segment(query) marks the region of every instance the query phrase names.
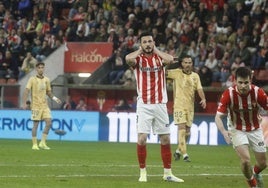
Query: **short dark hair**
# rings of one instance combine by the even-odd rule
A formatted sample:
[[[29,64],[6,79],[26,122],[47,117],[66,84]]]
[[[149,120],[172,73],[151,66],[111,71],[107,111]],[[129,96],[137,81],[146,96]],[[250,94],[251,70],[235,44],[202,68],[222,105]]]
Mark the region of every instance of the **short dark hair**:
[[[42,61],[37,61],[36,66],[37,67],[40,65],[44,65],[46,64]]]
[[[192,59],[192,56],[187,54],[185,55],[181,58],[181,61],[186,58],[188,58]]]
[[[178,63],[179,61],[179,67],[182,68],[182,63],[185,58],[189,58],[193,61],[192,57],[189,55],[185,54],[184,56],[179,58]]]
[[[250,68],[246,67],[241,67],[237,68],[237,69],[235,73],[235,79],[237,79],[239,77],[243,78],[247,78],[247,77],[251,78],[252,72]]]
[[[145,32],[141,33],[141,34],[139,38],[141,40],[142,37],[147,36],[152,36],[152,34],[148,32]]]

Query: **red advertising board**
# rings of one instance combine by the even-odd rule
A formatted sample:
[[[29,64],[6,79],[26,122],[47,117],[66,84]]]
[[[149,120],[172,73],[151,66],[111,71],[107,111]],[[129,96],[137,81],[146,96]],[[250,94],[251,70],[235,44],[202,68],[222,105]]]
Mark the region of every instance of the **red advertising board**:
[[[81,43],[75,42],[67,42],[66,45],[64,57],[64,72],[67,73],[92,73],[106,61],[112,54],[112,50],[113,48],[112,43],[93,43],[85,42]]]

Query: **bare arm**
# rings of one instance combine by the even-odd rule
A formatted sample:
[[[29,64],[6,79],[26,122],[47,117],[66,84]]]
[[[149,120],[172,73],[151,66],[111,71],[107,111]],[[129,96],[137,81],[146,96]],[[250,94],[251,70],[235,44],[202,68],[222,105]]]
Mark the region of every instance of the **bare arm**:
[[[197,91],[199,96],[201,99],[200,104],[204,110],[206,107],[206,100],[205,95],[203,89],[198,89]]]
[[[126,55],[125,59],[127,64],[130,66],[134,66],[136,62],[136,60],[135,60],[142,52],[141,46],[139,49],[133,52],[128,54],[129,55]]]
[[[224,137],[225,140],[227,144],[230,144],[231,143],[231,139],[229,133],[225,128],[222,120],[223,116],[222,114],[217,113],[215,117],[215,122],[217,126],[217,127],[221,133]]]

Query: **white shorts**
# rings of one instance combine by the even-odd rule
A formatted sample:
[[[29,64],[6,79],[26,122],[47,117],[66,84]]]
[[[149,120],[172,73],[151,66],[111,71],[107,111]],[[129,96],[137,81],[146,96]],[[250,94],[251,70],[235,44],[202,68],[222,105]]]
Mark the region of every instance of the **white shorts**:
[[[144,104],[141,100],[143,99],[139,99],[137,103],[137,112],[136,110],[137,118],[137,132],[140,133],[145,133],[150,134],[152,129],[153,134],[170,134],[170,129],[169,118],[166,104]]]
[[[253,151],[258,152],[266,152],[266,147],[264,142],[264,138],[262,129],[258,129],[253,131],[247,132],[241,131],[234,129],[230,131],[232,135],[231,137],[234,148],[241,145],[249,145],[252,149]]]

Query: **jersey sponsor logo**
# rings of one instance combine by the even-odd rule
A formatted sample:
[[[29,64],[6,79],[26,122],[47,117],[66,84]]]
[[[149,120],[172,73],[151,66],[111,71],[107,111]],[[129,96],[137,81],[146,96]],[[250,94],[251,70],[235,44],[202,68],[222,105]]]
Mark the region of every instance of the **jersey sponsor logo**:
[[[139,69],[143,72],[158,72],[163,70],[163,68],[161,67],[142,67]]]

